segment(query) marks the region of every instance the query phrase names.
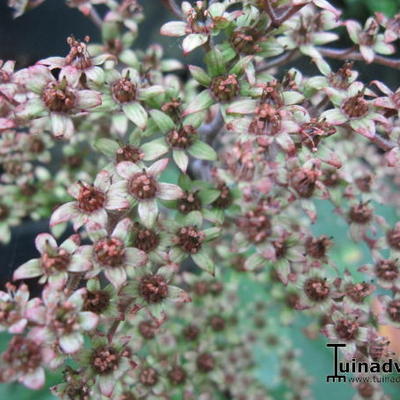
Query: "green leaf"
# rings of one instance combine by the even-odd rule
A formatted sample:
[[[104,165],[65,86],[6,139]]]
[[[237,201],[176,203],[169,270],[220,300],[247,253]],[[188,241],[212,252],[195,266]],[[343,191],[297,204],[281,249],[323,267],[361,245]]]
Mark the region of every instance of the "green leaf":
[[[199,140],[197,140],[187,149],[189,153],[189,154],[196,158],[200,159],[205,160],[213,161],[217,159],[217,154],[213,148],[207,144]]]
[[[213,49],[206,54],[205,58],[205,62],[207,66],[208,71],[211,77],[214,77],[226,74],[226,69],[224,59],[222,53],[217,49]]]
[[[123,110],[125,114],[128,118],[130,120],[134,123],[140,128],[143,129],[146,127],[148,116],[146,111],[140,103],[134,102],[135,103],[131,103],[123,105]]]
[[[187,107],[182,116],[186,116],[193,113],[207,109],[212,106],[215,102],[211,95],[209,90],[204,90],[194,97]]]
[[[192,254],[192,258],[195,263],[196,263],[198,267],[204,270],[212,275],[215,275],[215,265],[211,258],[205,253],[201,251],[202,252],[200,252],[196,254]]]
[[[175,125],[174,121],[166,114],[163,112],[159,110],[150,110],[150,115],[161,131],[163,133],[167,133],[172,130],[174,129]]]
[[[189,65],[189,70],[193,78],[203,86],[207,87],[211,84],[211,79],[203,69],[197,66],[193,65]]]

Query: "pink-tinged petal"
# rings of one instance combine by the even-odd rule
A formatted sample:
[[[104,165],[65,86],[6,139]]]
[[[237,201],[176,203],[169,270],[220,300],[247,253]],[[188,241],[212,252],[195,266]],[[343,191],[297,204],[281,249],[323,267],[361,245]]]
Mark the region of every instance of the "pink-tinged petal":
[[[372,63],[375,57],[375,55],[374,51],[371,47],[367,46],[360,46],[360,51],[364,59],[367,63]]]
[[[87,259],[83,258],[80,254],[76,254],[72,256],[68,269],[69,272],[81,272],[88,271],[91,267],[91,262]]]
[[[40,304],[36,302],[34,303],[29,302],[28,308],[27,309],[25,313],[25,317],[30,321],[36,323],[34,324],[44,325],[46,320],[46,309]]]
[[[146,110],[145,109],[140,103],[136,102],[131,102],[133,103],[127,103],[122,106],[124,113],[130,121],[131,121],[135,124],[141,129],[145,129],[147,124],[148,119],[148,115]]]
[[[182,43],[182,47],[185,55],[189,53],[198,47],[199,47],[208,41],[208,35],[204,34],[188,34],[190,35],[186,36]]]
[[[164,158],[164,159],[159,160],[152,164],[147,170],[148,173],[156,177],[162,173],[166,168],[168,164],[169,159],[168,158]]]
[[[33,259],[23,264],[14,271],[13,278],[14,280],[27,279],[37,277],[41,275],[42,275],[42,270],[40,264],[40,260],[38,259]]]
[[[86,224],[87,223],[90,221],[91,222],[100,224],[102,226],[106,226],[108,222],[108,215],[105,209],[100,209],[88,215],[87,216],[84,223]]]
[[[56,241],[53,236],[47,233],[41,233],[36,236],[35,243],[36,249],[42,254],[47,251],[48,247],[55,249],[58,248],[57,242]]]
[[[321,115],[321,119],[326,119],[327,122],[333,125],[339,125],[343,124],[348,121],[348,117],[347,117],[339,110],[335,108],[336,109],[331,109],[323,112]]]
[[[23,303],[29,300],[29,290],[27,285],[26,284],[22,284],[17,291],[15,295],[15,298],[16,302]],[[1,297],[0,299],[1,301]]]
[[[378,107],[386,108],[391,109],[397,109],[397,107],[395,103],[388,97],[381,97],[374,100],[373,99],[373,104]]]
[[[104,192],[107,192],[111,184],[111,176],[109,172],[105,170],[103,170],[98,173],[94,182],[94,186],[98,189]]]
[[[135,248],[130,247],[125,250],[126,261],[126,265],[129,266],[134,266],[134,267],[138,266],[142,266],[146,264],[147,260],[147,255],[145,252]]]
[[[159,190],[157,197],[158,197],[163,200],[174,200],[178,199],[182,197],[184,193],[180,187],[174,184],[164,183],[160,183],[158,184]]]
[[[101,68],[96,66],[92,66],[92,67],[86,70],[85,73],[87,79],[93,81],[97,83],[100,83],[104,81],[104,72]]]
[[[61,348],[65,353],[70,354],[75,353],[81,349],[83,345],[83,337],[81,333],[77,332],[73,332],[73,333],[61,336],[59,340],[59,343]]]
[[[101,96],[100,93],[92,90],[81,90],[76,93],[75,103],[75,107],[82,110],[86,110],[92,108],[93,108],[102,104]]]
[[[165,24],[161,27],[160,32],[163,35],[169,36],[176,37],[184,36],[186,33],[186,23],[182,21],[172,21]]]
[[[24,318],[25,319],[22,319],[10,326],[8,330],[10,334],[18,334],[22,333],[25,329],[26,325],[27,327],[28,320]]]
[[[48,280],[49,286],[53,287],[54,288],[60,288],[58,289],[64,288],[68,280],[68,276],[67,272],[58,272],[60,273],[56,273],[50,276]]]
[[[233,103],[229,105],[227,109],[227,113],[238,114],[250,114],[254,113],[255,110],[257,105],[257,101],[252,99],[246,99],[244,100],[240,100]]]
[[[357,132],[369,139],[373,138],[375,135],[376,130],[374,121],[370,119],[366,118],[362,118],[362,119],[350,121],[350,126]]]
[[[99,321],[99,318],[95,313],[91,312],[83,312],[79,313],[79,320],[80,326],[83,330],[88,331],[93,330],[97,325]]]
[[[73,234],[63,242],[60,246],[60,247],[64,249],[70,253],[74,253],[76,251],[80,244],[80,238],[79,234]]]
[[[116,381],[113,374],[109,375],[99,376],[98,379],[101,393],[105,396],[111,398],[116,382]]]
[[[82,185],[77,182],[76,182],[74,183],[73,183],[68,187],[67,191],[70,196],[76,199],[77,199],[80,193],[82,186]]]
[[[182,303],[192,302],[191,298],[187,292],[186,292],[182,289],[178,287],[172,286],[168,286],[168,300],[175,302]]]
[[[79,80],[81,76],[81,70],[76,69],[75,66],[66,65],[61,69],[58,80],[61,81],[65,78],[71,87],[75,87],[79,84]]]
[[[37,390],[44,386],[45,380],[45,373],[43,368],[39,367],[32,372],[28,374],[21,377],[20,379],[21,383],[30,389],[35,390]]]
[[[387,85],[384,84],[384,83],[377,80],[374,80],[370,83],[377,86],[381,92],[388,96],[389,96],[394,93],[393,92]]]
[[[352,20],[348,20],[345,24],[348,31],[350,37],[353,42],[357,44],[359,43],[359,36],[362,30],[362,28],[360,24],[356,21]]]
[[[173,159],[180,170],[184,173],[186,173],[189,161],[189,158],[185,152],[185,151],[178,149],[173,149],[173,154],[172,152],[173,158]]]
[[[148,201],[143,201],[139,202],[138,211],[139,217],[145,226],[150,227],[153,225],[157,217],[158,213],[158,208],[157,201],[155,200],[150,200]]]
[[[133,223],[130,218],[125,218],[119,222],[118,223],[115,227],[113,231],[111,236],[114,237],[121,239],[126,245],[127,243],[132,229]]]
[[[48,113],[48,111],[45,106],[43,102],[40,98],[31,98],[26,102],[22,104],[16,108],[16,114],[21,118],[25,119],[29,119],[36,118],[36,117],[43,116]]]
[[[65,64],[65,58],[61,57],[48,57],[48,58],[41,60],[38,61],[38,64],[41,65],[45,65],[50,67],[51,69],[56,68],[62,68]]]
[[[52,131],[55,136],[60,138],[67,139],[71,138],[74,132],[74,126],[72,120],[69,116],[57,113],[50,113],[51,119]]]
[[[13,120],[6,118],[0,118],[0,132],[6,130],[10,129],[15,127],[15,123]]]
[[[122,178],[129,179],[134,175],[138,173],[142,172],[142,169],[137,165],[129,161],[124,161],[117,164],[116,168],[118,173]]]
[[[56,225],[61,223],[66,222],[72,219],[77,215],[78,211],[76,208],[76,203],[74,202],[68,202],[58,207],[53,213],[50,220],[50,226],[52,227]]]
[[[132,202],[131,202],[124,197],[110,196],[105,206],[107,210],[121,210],[130,208],[132,206]]]
[[[119,289],[126,281],[127,277],[125,269],[121,267],[112,267],[114,268],[110,268],[106,269],[104,273],[106,277],[113,286],[117,289]]]
[[[76,308],[81,309],[84,303],[85,298],[87,293],[86,288],[81,288],[72,293],[72,294],[67,300],[68,303],[70,303],[76,307]]]
[[[48,68],[42,65],[36,65],[25,69],[21,70],[16,73],[15,76],[16,81],[26,86],[30,90],[35,93],[40,94],[45,86],[51,81],[55,81],[55,79]]]

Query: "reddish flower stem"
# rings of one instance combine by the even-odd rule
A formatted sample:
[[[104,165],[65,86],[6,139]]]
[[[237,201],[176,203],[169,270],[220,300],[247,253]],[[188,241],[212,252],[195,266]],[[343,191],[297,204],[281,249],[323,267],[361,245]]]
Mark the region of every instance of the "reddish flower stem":
[[[330,58],[345,60],[365,61],[360,52],[356,51],[352,51],[349,49],[339,49],[324,47],[317,47],[318,51],[324,56]],[[390,67],[396,69],[400,69],[400,59],[396,58],[391,58],[378,55],[375,55],[373,62],[374,63]]]
[[[284,22],[291,17],[300,10],[306,5],[306,3],[293,6],[289,8],[280,15],[277,15],[276,12],[273,7],[270,0],[265,0],[264,5],[264,9],[269,16],[271,20],[271,26],[274,28],[278,28]]]
[[[182,19],[184,17],[182,12],[179,6],[176,2],[175,0],[161,0],[161,1],[165,7],[171,11],[174,15]]]

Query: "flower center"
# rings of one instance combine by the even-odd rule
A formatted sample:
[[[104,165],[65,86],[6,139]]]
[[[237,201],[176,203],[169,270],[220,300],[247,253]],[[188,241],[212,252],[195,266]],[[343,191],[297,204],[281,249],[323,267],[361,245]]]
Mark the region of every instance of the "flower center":
[[[148,387],[156,385],[159,379],[159,377],[158,373],[154,368],[148,367],[149,368],[145,368],[140,372],[139,376],[139,380],[144,386],[148,386]]]
[[[196,227],[192,226],[187,226],[179,229],[177,236],[177,243],[180,248],[184,251],[191,254],[196,254],[201,250],[202,244],[205,238],[204,232],[199,231]]]
[[[45,88],[42,95],[43,100],[48,109],[53,112],[61,112],[66,113],[70,111],[74,108],[75,102],[75,96],[73,92],[69,89],[67,85],[67,81],[65,79],[61,82],[50,82]]]
[[[3,353],[3,359],[6,363],[11,365],[12,369],[13,369],[19,372],[28,373],[33,371],[38,368],[41,364],[42,360],[42,356],[40,350],[39,352],[38,344],[31,340],[20,336],[14,336],[11,341],[5,353]]]
[[[350,209],[349,213],[349,217],[350,221],[359,224],[366,224],[371,221],[371,220],[373,216],[373,211],[368,205],[364,203],[360,203],[360,204],[352,206]]]
[[[364,116],[368,113],[369,109],[368,103],[364,98],[363,93],[360,93],[350,98],[346,99],[342,105],[342,110],[348,117],[353,118],[360,118]]]
[[[182,333],[186,340],[191,341],[195,341],[198,337],[200,333],[200,329],[195,325],[187,325],[189,326],[185,327]]]
[[[116,370],[119,366],[120,356],[118,352],[114,347],[105,345],[101,347],[96,348],[91,354],[90,363],[92,367],[98,374],[103,375],[108,374]]]
[[[135,84],[127,77],[120,79],[113,83],[112,88],[112,93],[114,97],[118,102],[122,103],[126,103],[135,100],[137,92],[137,88]]]
[[[44,269],[49,272],[56,271],[63,271],[67,270],[71,257],[69,253],[63,248],[58,248],[55,252],[51,253],[47,252],[42,255],[41,260],[41,264]]]
[[[238,53],[247,54],[252,54],[256,53],[261,49],[257,42],[257,39],[259,35],[255,29],[249,27],[245,27],[241,29],[233,32],[231,39],[231,43]]]
[[[397,279],[399,275],[399,269],[396,261],[394,260],[380,260],[376,263],[375,268],[375,270],[376,276],[380,279],[384,281],[391,282]]]
[[[4,221],[9,215],[10,211],[8,207],[6,205],[2,204],[0,204],[0,221]]]
[[[84,70],[92,66],[92,62],[91,61],[88,53],[86,44],[83,42],[78,42],[75,38],[71,36],[72,37],[68,37],[67,42],[70,47],[70,53],[66,56],[65,60],[65,64],[73,66],[77,69]]]
[[[113,267],[117,267],[123,265],[125,258],[125,245],[120,239],[113,237],[110,238],[105,238],[100,240],[94,244],[94,252],[97,260],[104,266]]]
[[[174,385],[179,385],[183,384],[186,381],[187,375],[186,371],[181,367],[176,365],[172,367],[172,368],[168,373],[168,378],[170,382]]]
[[[389,230],[388,231],[386,234],[386,238],[387,242],[391,248],[396,250],[400,250],[400,229],[395,229],[397,228]],[[0,215],[1,217],[1,213],[0,211]]]
[[[165,279],[162,275],[154,274],[156,275],[146,275],[141,278],[139,285],[139,292],[141,296],[145,299],[148,304],[154,304],[162,302],[168,295],[169,290],[168,289],[168,285]]]
[[[91,185],[82,184],[79,195],[77,200],[78,202],[78,207],[85,212],[91,213],[103,207],[105,202],[105,194]]]
[[[356,303],[359,304],[363,303],[364,300],[372,291],[371,285],[365,282],[360,283],[350,284],[346,286],[346,295],[350,297],[351,300]]]
[[[133,240],[133,246],[147,253],[148,253],[156,249],[160,243],[160,236],[157,232],[152,229],[149,229],[143,226],[136,222],[133,229],[134,230],[135,236]]]
[[[224,318],[223,318],[218,315],[213,315],[212,317],[211,315],[209,322],[213,331],[217,332],[221,332],[222,331],[225,329],[225,322]]]
[[[393,300],[388,303],[387,308],[387,312],[391,320],[397,323],[400,323],[400,301],[398,298],[397,300]]]
[[[219,183],[216,189],[220,191],[220,194],[218,198],[212,203],[212,206],[217,208],[224,209],[228,208],[231,204],[232,204],[233,200],[232,194],[228,186],[224,183]]]
[[[340,339],[347,340],[345,341],[350,341],[355,339],[358,333],[359,328],[359,324],[355,321],[351,321],[346,319],[342,319],[337,322],[335,326],[335,330]]]
[[[171,147],[181,149],[185,149],[189,147],[193,143],[197,136],[197,132],[193,126],[189,125],[186,125],[177,130],[175,129],[168,133],[166,139],[168,143]]]
[[[237,75],[231,74],[227,76],[220,76],[213,78],[211,84],[210,89],[216,100],[221,102],[225,102],[229,101],[233,99],[238,95],[240,88],[239,81],[238,83]]]
[[[203,373],[207,373],[211,371],[215,368],[215,362],[214,358],[211,354],[207,353],[202,353],[197,357],[196,361],[196,365],[198,370]]]
[[[31,136],[30,138],[29,149],[32,153],[41,154],[45,149],[45,145],[43,141],[39,138],[35,136]]]
[[[270,218],[261,207],[249,211],[241,218],[239,218],[238,223],[239,226],[243,231],[249,241],[256,244],[264,241],[271,233],[271,222]]]
[[[305,248],[307,255],[317,259],[320,259],[325,257],[327,249],[332,243],[332,242],[327,236],[323,235],[323,236],[317,238],[309,237],[306,240],[305,244]]]
[[[304,291],[308,298],[313,301],[317,302],[321,302],[327,299],[328,295],[329,297],[330,290],[329,286],[325,279],[316,277],[314,278],[310,278],[305,281],[304,286]]]
[[[328,80],[331,86],[337,89],[341,89],[343,90],[347,89],[350,85],[350,80],[352,76],[352,68],[354,64],[354,62],[346,62],[336,73],[332,73],[328,76]]]
[[[318,176],[318,172],[312,169],[298,168],[291,172],[289,179],[291,187],[295,190],[300,197],[305,198],[310,198],[313,194],[315,189]]]
[[[313,118],[310,122],[302,124],[299,132],[301,136],[301,140],[304,145],[312,151],[316,151],[319,144],[322,138],[330,136],[336,132],[336,129],[326,122],[324,121],[319,121]]]
[[[144,172],[134,175],[128,184],[129,190],[132,195],[139,200],[146,200],[154,198],[156,196],[158,188],[157,182],[154,177]]]
[[[109,307],[110,301],[110,295],[107,291],[103,290],[98,290],[94,291],[87,291],[84,303],[83,310],[93,312],[97,314],[101,314]]]
[[[179,211],[184,214],[187,214],[193,211],[200,211],[202,206],[201,201],[196,192],[190,192],[186,191],[182,197],[178,200],[178,204],[177,206]]]
[[[281,124],[282,120],[281,115],[277,109],[273,106],[269,104],[262,104],[255,108],[255,116],[249,126],[249,132],[258,135],[276,135],[281,129]]]
[[[149,339],[153,339],[155,336],[156,328],[152,323],[151,321],[141,321],[138,326],[139,333],[143,336],[142,337],[149,340]]]
[[[118,149],[116,155],[116,162],[118,163],[124,161],[129,161],[135,163],[136,163],[142,160],[144,156],[143,152],[138,148],[129,144],[125,146]]]

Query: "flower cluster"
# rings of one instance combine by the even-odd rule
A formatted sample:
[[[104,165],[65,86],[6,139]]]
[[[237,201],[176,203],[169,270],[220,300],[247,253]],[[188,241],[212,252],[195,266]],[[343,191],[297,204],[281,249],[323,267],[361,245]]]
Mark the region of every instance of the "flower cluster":
[[[325,0],[259,0],[183,1],[180,8],[174,0],[162,0],[179,19],[162,25],[161,34],[182,39],[183,54],[203,50],[204,65],[188,65],[186,75],[174,71],[186,68],[180,61],[165,58],[161,46],[155,44],[143,51],[133,49],[144,10],[137,0],[67,0],[67,4],[90,18],[102,30],[102,43],[68,37],[69,51],[62,57],[50,57],[17,71],[13,61],[0,61],[0,242],[10,242],[12,228],[27,219],[49,218],[50,233],[39,233],[35,242],[39,255],[15,269],[13,279],[0,294],[0,329],[14,335],[1,357],[0,382],[19,382],[34,390],[45,385],[45,370],[64,370],[63,380],[51,390],[63,400],[207,399],[270,400],[269,385],[255,377],[256,351],[261,348],[279,358],[277,378],[286,399],[311,398],[310,380],[295,348],[282,332],[295,328],[304,311],[311,319],[303,332],[312,340],[320,334],[330,341],[345,343],[344,357],[364,362],[385,361],[396,349],[395,329],[400,327],[400,224],[383,212],[381,205],[394,208],[399,204],[400,166],[400,91],[376,80],[366,84],[354,66],[360,61],[400,69],[400,60],[393,57],[400,34],[400,15],[390,19],[378,13],[364,24],[340,18],[342,13]],[[351,258],[339,262],[333,251],[341,252],[342,238],[332,236],[322,208],[329,207],[329,217],[342,222],[352,243],[368,252],[369,261]],[[355,384],[355,399],[388,399],[379,384]],[[317,75],[287,65],[300,57],[315,63]],[[338,40],[341,32],[348,32],[352,47],[340,49],[326,46]],[[18,15],[42,1],[9,1]],[[42,295],[31,298],[26,280],[38,277]],[[328,64],[328,58],[344,61],[337,69]]]

